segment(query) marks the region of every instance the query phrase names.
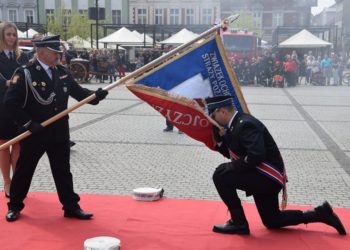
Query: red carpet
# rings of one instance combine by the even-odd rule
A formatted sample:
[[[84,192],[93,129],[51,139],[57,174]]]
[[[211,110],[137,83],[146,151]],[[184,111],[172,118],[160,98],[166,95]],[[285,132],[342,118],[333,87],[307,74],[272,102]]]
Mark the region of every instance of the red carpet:
[[[185,200],[165,198],[155,202],[145,202],[135,201],[131,197],[104,195],[82,195],[81,206],[87,211],[94,213],[94,219],[90,221],[82,221],[64,218],[56,193],[30,193],[26,201],[26,207],[23,211],[19,220],[12,223],[5,222],[6,200],[1,192],[0,211],[3,216],[0,222],[0,249],[20,250],[39,250],[43,249],[58,250],[83,250],[84,239],[100,236],[112,236],[121,240],[121,250],[210,250],[257,249],[261,250],[312,249],[323,250],[350,249],[350,236],[339,236],[334,229],[319,223],[315,224],[301,225],[280,230],[268,230],[262,225],[254,204],[244,204],[251,230],[251,236],[222,235],[211,232],[213,224],[226,221],[228,217],[223,203],[219,201]],[[350,209],[335,209],[349,233],[350,229]],[[291,210],[297,206],[289,206]],[[300,209],[308,209],[304,207]]]

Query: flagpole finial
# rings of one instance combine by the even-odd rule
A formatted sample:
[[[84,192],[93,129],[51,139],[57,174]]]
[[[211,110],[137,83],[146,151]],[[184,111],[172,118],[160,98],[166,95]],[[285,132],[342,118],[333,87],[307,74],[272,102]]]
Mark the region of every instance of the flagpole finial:
[[[238,19],[240,15],[239,14],[236,14],[232,15],[224,19],[224,22],[226,19],[228,23],[231,23]]]
[[[237,18],[238,20],[239,14],[234,14],[236,15],[232,15],[224,19],[220,24],[220,29],[221,27],[223,31],[226,31],[228,28],[230,23],[234,22]]]

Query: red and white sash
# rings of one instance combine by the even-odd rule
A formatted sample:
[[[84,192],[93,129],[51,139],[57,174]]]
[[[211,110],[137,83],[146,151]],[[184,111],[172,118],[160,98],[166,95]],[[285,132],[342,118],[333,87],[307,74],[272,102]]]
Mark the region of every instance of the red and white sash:
[[[285,169],[285,167],[283,167],[283,172],[281,173],[277,168],[270,164],[263,162],[260,163],[260,164],[256,166],[256,167],[259,172],[264,174],[271,179],[281,185],[283,190],[282,195],[282,205],[281,203],[282,210],[284,210],[287,204],[287,192],[286,185],[287,177]],[[230,156],[232,160],[236,160],[240,159],[240,157],[232,151],[229,149]]]

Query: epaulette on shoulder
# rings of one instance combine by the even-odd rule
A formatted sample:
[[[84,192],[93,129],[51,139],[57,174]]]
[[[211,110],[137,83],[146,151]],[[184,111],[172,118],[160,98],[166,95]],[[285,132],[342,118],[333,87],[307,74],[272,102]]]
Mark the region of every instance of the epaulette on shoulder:
[[[68,71],[68,68],[65,66],[61,64],[58,64],[56,67],[61,70],[66,71]]]

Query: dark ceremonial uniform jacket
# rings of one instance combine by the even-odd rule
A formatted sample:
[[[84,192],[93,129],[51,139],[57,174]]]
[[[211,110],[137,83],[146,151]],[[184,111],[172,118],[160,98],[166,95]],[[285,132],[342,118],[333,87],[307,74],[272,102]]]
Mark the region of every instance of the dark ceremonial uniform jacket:
[[[6,81],[11,79],[11,78],[18,67],[27,63],[28,63],[28,58],[26,54],[21,52],[21,56],[17,59],[19,60],[10,60],[7,56],[3,50],[0,54],[0,119],[7,119],[11,117],[8,111],[5,107],[3,103],[6,91],[8,88],[6,85]]]
[[[21,126],[25,125],[28,121],[32,120],[41,123],[59,113],[67,108],[68,99],[69,95],[79,101],[91,95],[94,91],[83,88],[74,80],[68,69],[61,65],[57,65],[52,81],[39,62],[36,59],[35,61],[20,69],[15,73],[20,76],[18,81],[10,86],[5,98],[5,105],[11,112],[16,122]],[[45,127],[45,129],[34,136],[41,141],[59,142],[69,140],[69,132],[68,115]],[[90,104],[98,104],[98,100],[94,99]]]
[[[256,171],[256,166],[262,162],[270,164],[276,167],[279,172],[283,174],[284,164],[280,152],[274,140],[265,126],[258,120],[254,117],[248,114],[237,112],[223,139],[223,143],[219,146],[217,146],[217,150],[226,157],[230,158],[229,149],[241,158],[233,161],[233,167],[239,172],[245,172]]]

